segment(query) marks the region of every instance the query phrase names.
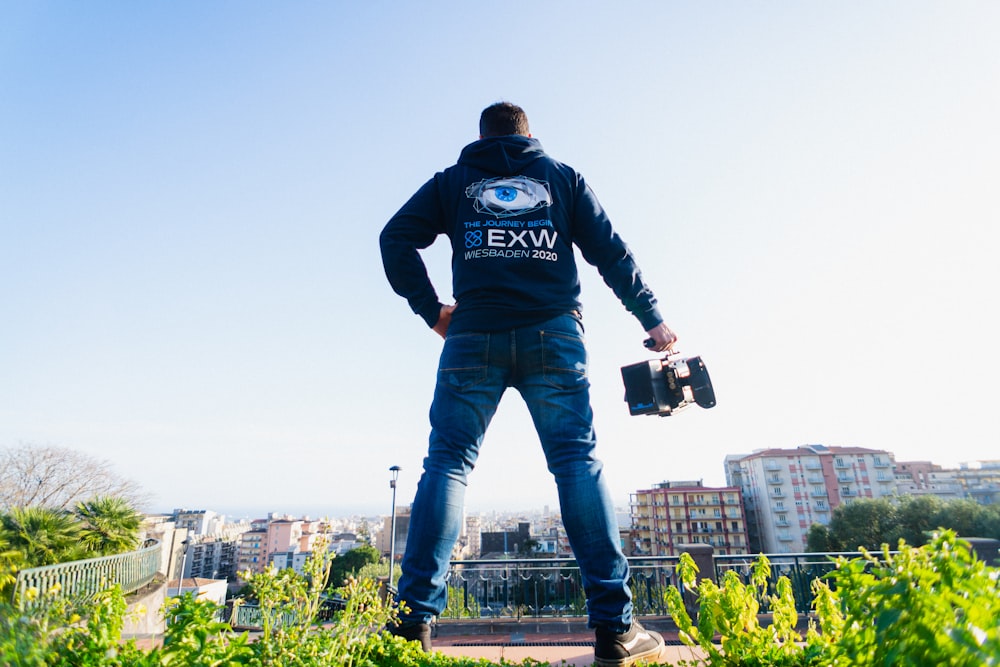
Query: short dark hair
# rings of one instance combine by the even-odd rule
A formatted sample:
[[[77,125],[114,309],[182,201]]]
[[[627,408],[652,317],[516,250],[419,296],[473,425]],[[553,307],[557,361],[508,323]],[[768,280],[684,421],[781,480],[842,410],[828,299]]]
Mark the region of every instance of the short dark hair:
[[[480,119],[480,136],[485,137],[495,137],[515,134],[529,136],[529,128],[527,116],[522,108],[509,102],[498,102],[488,107],[482,111]]]

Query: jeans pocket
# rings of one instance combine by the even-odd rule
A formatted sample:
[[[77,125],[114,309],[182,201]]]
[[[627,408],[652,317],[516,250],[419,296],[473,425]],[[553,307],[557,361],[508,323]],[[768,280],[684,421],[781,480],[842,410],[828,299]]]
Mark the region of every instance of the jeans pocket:
[[[443,383],[459,389],[472,386],[485,380],[487,376],[489,344],[489,334],[475,333],[466,333],[447,337],[441,355],[438,371],[438,378],[439,384]]]
[[[541,331],[542,367],[543,375],[546,382],[557,388],[573,388],[587,383],[587,353],[582,337],[570,333],[547,331]]]

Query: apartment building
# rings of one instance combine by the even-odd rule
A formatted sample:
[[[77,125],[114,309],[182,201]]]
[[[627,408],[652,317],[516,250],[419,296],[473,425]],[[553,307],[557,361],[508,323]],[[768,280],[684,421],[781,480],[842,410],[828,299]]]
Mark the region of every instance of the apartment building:
[[[409,530],[410,518],[410,506],[397,506],[395,510],[395,545],[389,545],[393,538],[392,531],[392,516],[384,517],[383,525],[376,540],[376,547],[382,555],[388,557],[391,552],[396,562],[400,561],[405,550]]]
[[[686,544],[711,544],[717,554],[749,554],[749,539],[741,489],[737,485],[720,488],[705,487],[701,480],[693,481],[665,481],[646,490],[640,490],[631,495],[632,529],[630,533],[631,543],[625,552],[638,556],[674,556],[680,553],[678,546]]]
[[[956,472],[956,476],[963,488],[967,497],[981,504],[989,504],[1000,503],[1000,460],[982,460],[971,463],[963,463]]]
[[[940,465],[927,461],[895,462],[894,471],[898,494],[915,496],[930,495],[946,500],[960,499],[966,496],[964,489],[956,471],[943,469]]]
[[[238,573],[248,572],[259,573],[264,572],[268,564],[267,553],[267,529],[268,519],[252,521],[250,530],[242,534],[239,539],[238,558]]]
[[[204,539],[194,538],[191,544],[187,545],[186,567],[184,573],[184,578],[221,579],[236,581],[240,543],[234,540],[226,540],[214,537],[209,537]]]
[[[792,449],[766,449],[747,455],[731,455],[726,457],[727,484],[741,488],[745,504],[751,551],[770,553],[804,552],[809,528],[814,523],[829,524],[833,508],[859,498],[877,498],[897,495],[897,482],[894,473],[894,457],[889,451],[856,447],[842,447],[818,445],[805,445]]]
[[[174,509],[174,520],[177,528],[186,529],[193,535],[217,535],[222,533],[226,517],[211,510],[198,510]]]

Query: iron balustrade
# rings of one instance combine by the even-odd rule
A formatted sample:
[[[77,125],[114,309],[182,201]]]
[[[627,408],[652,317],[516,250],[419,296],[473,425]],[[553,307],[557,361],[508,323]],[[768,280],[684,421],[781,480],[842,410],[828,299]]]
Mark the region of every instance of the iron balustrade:
[[[579,569],[575,559],[514,558],[507,559],[452,561],[445,579],[449,589],[448,605],[441,615],[442,619],[495,617],[493,618],[569,617],[586,615],[585,597]],[[628,557],[631,574],[630,584],[636,615],[669,615],[664,601],[667,587],[680,587],[676,569],[680,558],[676,556]],[[812,582],[835,568],[835,557],[857,558],[862,552],[813,553],[768,554],[771,570],[770,593],[779,577],[786,576],[793,586],[797,610],[804,615],[810,612],[813,599]],[[721,581],[726,571],[734,570],[743,582],[749,584],[757,555],[714,555],[715,580]],[[761,601],[761,613],[769,610],[766,599]]]
[[[126,595],[134,592],[152,582],[160,565],[161,547],[159,540],[145,540],[142,548],[126,553],[21,570],[17,574],[14,595],[22,610],[33,600],[43,601],[53,596],[79,598],[87,598],[118,585]]]
[[[446,578],[449,603],[439,618],[443,621],[465,618],[501,618],[517,619],[551,617],[586,617],[586,607],[579,567],[573,558],[513,558],[451,561]],[[680,559],[676,556],[628,557],[631,572],[630,585],[633,595],[634,613],[638,616],[668,616],[669,612],[665,604],[666,590],[679,584],[676,569]],[[771,574],[768,593],[772,593],[778,577],[787,576],[793,587],[797,611],[804,615],[810,613],[813,598],[812,582],[835,568],[835,557],[857,558],[861,552],[769,554]],[[715,580],[721,581],[727,571],[734,571],[744,583],[749,584],[758,555],[714,555]],[[219,617],[240,629],[261,628],[260,610],[253,604],[241,604]],[[339,605],[324,605],[319,621],[329,621]],[[277,625],[287,625],[295,622],[294,617],[286,615],[282,618],[274,617]],[[760,613],[770,612],[767,596],[760,600]]]
[[[586,615],[585,596],[579,568],[574,558],[513,558],[464,561],[452,561],[445,580],[449,589],[448,604],[441,619],[476,618],[576,617]],[[634,606],[638,615],[661,615],[667,613],[664,601],[666,587],[676,585],[675,570],[679,557],[629,557]]]

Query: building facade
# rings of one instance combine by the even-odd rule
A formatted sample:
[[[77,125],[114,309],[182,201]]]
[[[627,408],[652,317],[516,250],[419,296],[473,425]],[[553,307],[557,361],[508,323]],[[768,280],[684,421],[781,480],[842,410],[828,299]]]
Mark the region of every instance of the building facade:
[[[183,577],[236,581],[240,543],[235,540],[225,540],[210,537],[202,539],[194,538],[191,544],[187,545],[188,552],[185,561],[186,565]]]
[[[794,449],[766,449],[747,455],[731,455],[726,457],[727,483],[742,489],[746,509],[750,547],[753,552],[776,553],[792,553],[805,551],[809,527],[814,523],[828,525],[833,508],[860,498],[892,497],[898,494],[893,454],[886,451],[855,447],[829,447],[821,445],[805,445]]]
[[[625,552],[636,556],[674,556],[680,553],[679,546],[687,544],[711,544],[716,554],[749,554],[749,536],[740,487],[734,486],[719,488],[706,487],[699,481],[664,481],[650,489],[636,491],[631,497],[632,528],[630,532],[630,543]]]

